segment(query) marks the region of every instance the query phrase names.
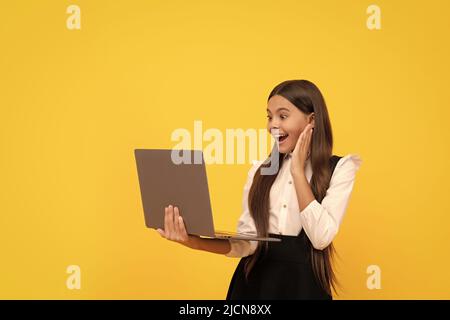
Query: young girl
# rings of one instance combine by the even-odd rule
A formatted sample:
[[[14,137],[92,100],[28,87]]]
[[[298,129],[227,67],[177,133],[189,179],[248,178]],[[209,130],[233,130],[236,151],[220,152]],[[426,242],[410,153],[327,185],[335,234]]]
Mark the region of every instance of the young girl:
[[[331,125],[324,99],[319,89],[312,83],[306,80],[289,80],[281,83],[274,88],[268,97],[267,114],[268,120],[267,129],[278,140],[272,152],[279,156],[279,169],[273,174],[262,174],[262,170],[270,166],[270,162],[266,161],[257,163],[250,169],[243,196],[243,211],[237,225],[238,232],[280,238],[282,242],[267,242],[240,240],[208,239],[187,235],[183,220],[177,207],[169,206],[165,208],[165,230],[157,229],[161,236],[194,249],[203,250],[241,259],[234,273],[228,290],[227,299],[332,299],[332,290],[336,291],[336,279],[332,268],[333,248],[332,242],[338,231],[348,204],[353,187],[356,173],[362,161],[359,156],[350,154],[343,157],[332,156],[333,141]]]

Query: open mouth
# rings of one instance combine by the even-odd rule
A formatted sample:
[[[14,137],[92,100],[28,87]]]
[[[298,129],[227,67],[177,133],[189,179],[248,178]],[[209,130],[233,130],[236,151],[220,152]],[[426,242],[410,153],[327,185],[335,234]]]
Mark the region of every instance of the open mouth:
[[[276,140],[277,139],[279,143],[281,143],[287,139],[288,135],[289,134],[277,134],[279,135],[275,135]]]

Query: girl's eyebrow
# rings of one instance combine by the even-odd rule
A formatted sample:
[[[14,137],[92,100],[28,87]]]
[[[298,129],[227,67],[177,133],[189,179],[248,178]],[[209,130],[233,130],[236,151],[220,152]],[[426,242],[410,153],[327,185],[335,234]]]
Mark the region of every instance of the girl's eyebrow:
[[[290,111],[290,110],[284,107],[281,107],[277,109],[276,112],[281,111],[279,110],[283,110]],[[271,111],[267,108],[266,110],[269,112]]]

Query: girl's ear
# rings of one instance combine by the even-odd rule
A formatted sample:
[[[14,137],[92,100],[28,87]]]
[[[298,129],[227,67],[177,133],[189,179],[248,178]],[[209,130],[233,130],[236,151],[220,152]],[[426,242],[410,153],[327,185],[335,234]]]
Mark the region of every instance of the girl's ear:
[[[313,126],[314,128],[315,124],[315,116],[314,112],[312,113],[311,114],[309,120],[309,124],[310,122]]]

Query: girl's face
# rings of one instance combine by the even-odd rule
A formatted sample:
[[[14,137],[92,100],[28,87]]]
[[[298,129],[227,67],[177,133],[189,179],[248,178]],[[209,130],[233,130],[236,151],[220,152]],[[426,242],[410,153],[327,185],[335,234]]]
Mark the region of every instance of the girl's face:
[[[279,153],[288,153],[293,151],[300,135],[308,123],[312,123],[314,126],[314,113],[307,115],[302,112],[287,99],[279,95],[274,95],[268,100],[267,116],[268,120],[267,127],[268,131],[273,135],[275,139],[279,141]]]

